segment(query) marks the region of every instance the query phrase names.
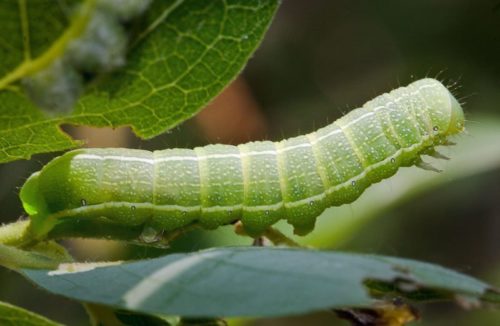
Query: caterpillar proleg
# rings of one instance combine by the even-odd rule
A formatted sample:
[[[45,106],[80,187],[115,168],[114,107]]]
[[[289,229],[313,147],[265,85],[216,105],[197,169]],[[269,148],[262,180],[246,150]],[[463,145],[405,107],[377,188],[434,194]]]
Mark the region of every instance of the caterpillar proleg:
[[[267,141],[246,143],[238,146],[222,145],[210,145],[193,149],[168,149],[154,152],[128,149],[77,149],[56,158],[30,177],[22,187],[20,195],[25,209],[32,219],[32,231],[41,238],[63,219],[104,217],[117,224],[134,226],[141,225],[166,232],[171,232],[195,223],[209,230],[239,220],[248,234],[258,236],[278,220],[285,219],[293,226],[297,234],[306,234],[312,230],[317,216],[330,206],[337,206],[354,201],[370,185],[395,174],[399,167],[421,164],[420,154],[435,154],[435,147],[446,144],[448,137],[464,130],[464,116],[461,106],[454,97],[440,82],[433,79],[423,79],[379,96],[329,125],[309,134],[275,142]]]

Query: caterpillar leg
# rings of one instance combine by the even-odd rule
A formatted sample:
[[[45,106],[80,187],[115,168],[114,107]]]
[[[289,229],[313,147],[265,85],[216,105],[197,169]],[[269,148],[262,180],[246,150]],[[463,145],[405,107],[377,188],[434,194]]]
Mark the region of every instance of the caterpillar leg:
[[[252,241],[252,246],[262,247],[265,246],[264,239],[264,237],[260,236],[261,237],[254,238],[253,243]]]
[[[166,233],[163,229],[159,231],[147,225],[145,225],[142,233],[139,237],[137,242],[140,244],[145,244],[153,246],[160,248],[166,248],[170,247],[170,243],[178,238],[183,235],[199,227],[198,223],[193,223],[183,227]]]
[[[273,245],[277,246],[300,247],[302,246],[275,228],[269,226],[260,236],[254,237],[253,246],[262,246],[264,238],[270,241]],[[235,233],[242,236],[251,236],[245,231],[243,222],[239,221],[234,224],[235,229]]]
[[[272,227],[269,227],[265,232],[263,236],[273,243],[273,244],[277,246],[281,245],[291,247],[302,247],[302,246],[287,236],[277,229]]]
[[[264,246],[264,239],[262,235],[254,236],[251,235],[246,231],[242,222],[238,220],[238,221],[234,223],[234,230],[237,235],[249,237],[253,238],[252,246]]]

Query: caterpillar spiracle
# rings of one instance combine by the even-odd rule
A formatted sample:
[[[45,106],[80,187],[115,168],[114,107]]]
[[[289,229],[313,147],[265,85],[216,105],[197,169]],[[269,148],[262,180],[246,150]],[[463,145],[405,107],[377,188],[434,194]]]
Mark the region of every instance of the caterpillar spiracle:
[[[154,152],[119,148],[74,150],[56,158],[30,177],[21,189],[20,195],[25,209],[32,219],[32,229],[39,238],[45,235],[61,220],[76,218],[104,218],[119,225],[134,226],[143,225],[167,232],[178,230],[192,224],[211,229],[240,220],[248,235],[257,236],[280,219],[287,219],[297,234],[304,235],[312,230],[317,216],[327,208],[352,202],[370,185],[395,174],[399,167],[422,164],[420,154],[438,155],[434,147],[448,144],[447,138],[464,130],[464,115],[461,106],[455,98],[440,82],[433,79],[423,79],[379,96],[327,126],[309,134],[274,142],[268,141],[252,142],[235,146],[217,144],[191,149],[168,149]]]

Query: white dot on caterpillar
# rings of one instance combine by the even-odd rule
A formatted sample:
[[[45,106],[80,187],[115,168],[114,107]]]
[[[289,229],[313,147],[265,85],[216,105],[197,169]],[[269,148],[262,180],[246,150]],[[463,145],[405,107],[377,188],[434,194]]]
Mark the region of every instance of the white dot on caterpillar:
[[[437,132],[439,130],[438,126],[434,126],[433,129],[433,131]]]
[[[390,162],[394,164],[396,162],[395,158],[391,158]]]
[[[353,180],[351,183],[353,187],[354,186],[356,185],[356,181]]]
[[[85,199],[81,199],[81,204],[82,206],[86,206],[87,204],[87,203]]]
[[[136,210],[136,206],[134,205],[132,205],[131,208],[132,211],[135,211]]]
[[[269,209],[268,211],[267,209],[265,212],[265,215],[269,215],[270,213]]]
[[[309,205],[312,206],[314,205],[314,201],[309,201]]]

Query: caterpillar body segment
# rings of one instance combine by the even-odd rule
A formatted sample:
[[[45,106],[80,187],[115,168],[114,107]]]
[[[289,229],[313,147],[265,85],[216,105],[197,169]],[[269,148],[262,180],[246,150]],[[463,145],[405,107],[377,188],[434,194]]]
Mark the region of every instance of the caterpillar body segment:
[[[462,108],[448,90],[438,80],[424,79],[378,97],[327,126],[309,134],[276,142],[253,142],[237,146],[223,145],[210,145],[193,149],[170,149],[154,152],[126,149],[81,149],[69,152],[55,159],[29,178],[21,190],[21,198],[26,211],[32,218],[33,232],[42,238],[60,219],[103,217],[122,225],[146,225],[156,230],[171,232],[195,223],[207,229],[211,229],[240,220],[248,234],[257,236],[278,220],[285,219],[294,226],[296,234],[306,234],[312,230],[316,219],[326,208],[352,202],[370,185],[393,175],[399,167],[421,164],[420,154],[433,154],[434,147],[445,143],[447,137],[462,131],[465,125]]]

